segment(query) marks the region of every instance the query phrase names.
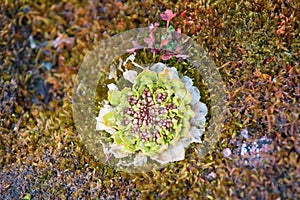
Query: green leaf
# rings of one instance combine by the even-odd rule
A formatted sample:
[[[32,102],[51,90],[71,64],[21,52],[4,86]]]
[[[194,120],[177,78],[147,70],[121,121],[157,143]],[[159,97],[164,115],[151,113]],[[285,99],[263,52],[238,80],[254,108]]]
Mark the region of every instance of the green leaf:
[[[108,113],[103,116],[104,124],[108,126],[112,126],[114,125],[116,121],[115,114],[114,112],[110,112]]]
[[[122,88],[121,95],[126,97],[127,99],[127,95],[128,96],[132,94],[132,92],[131,88],[125,87],[123,90]]]
[[[191,103],[192,99],[192,95],[188,92],[186,92],[186,94],[183,99],[184,100],[182,100],[185,105],[187,105]]]
[[[124,144],[124,146],[123,150],[127,152],[135,152],[136,151],[136,147],[132,145]]]
[[[175,31],[175,28],[173,26],[169,26],[168,30],[166,31],[169,33],[171,33]]]
[[[141,85],[150,84],[156,83],[158,79],[157,74],[158,73],[149,70],[145,70],[139,74],[136,79],[136,85],[135,83],[134,88],[138,89]]]
[[[115,106],[120,104],[121,92],[116,90],[111,90],[109,91],[108,92],[108,101],[109,101],[111,105]]]
[[[119,101],[120,102],[117,106],[121,108],[122,109],[123,109],[129,105],[128,101],[128,97],[133,93],[131,89],[126,87],[127,88],[125,88],[121,91],[121,95]]]
[[[157,144],[153,142],[149,144],[151,145],[149,146],[150,148],[149,152],[151,152],[151,154],[155,154],[160,148],[160,145],[157,145]]]
[[[184,83],[178,79],[174,79],[173,81],[172,79],[172,89],[175,91],[179,89],[185,89],[186,90],[184,86]]]
[[[150,84],[151,83],[147,84],[143,83],[142,84],[137,90],[137,91],[139,94],[140,97],[142,93],[143,95],[143,93],[145,89],[146,88],[151,87],[152,83]]]
[[[121,145],[122,143],[122,139],[121,141],[120,135],[121,134],[117,133],[113,135],[114,140],[116,143],[117,144]]]
[[[130,137],[127,136],[123,134],[123,135],[120,136],[121,139],[124,144],[131,145],[133,142]]]
[[[179,88],[175,90],[175,94],[179,99],[184,100],[185,98],[186,95],[187,97],[187,91],[184,89],[179,89]]]
[[[195,112],[191,109],[190,105],[186,105],[184,111],[184,116],[185,116],[190,119],[191,118],[195,116]]]

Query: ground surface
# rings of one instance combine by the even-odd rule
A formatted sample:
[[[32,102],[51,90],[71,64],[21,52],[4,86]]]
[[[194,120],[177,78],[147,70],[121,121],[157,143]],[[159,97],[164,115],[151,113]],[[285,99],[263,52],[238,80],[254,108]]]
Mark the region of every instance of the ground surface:
[[[118,1],[108,0],[101,3],[93,0],[55,1],[38,0],[34,1],[0,1],[0,187],[0,199],[98,199],[190,199],[278,199],[300,199],[300,138],[299,129],[300,97],[299,75],[300,47],[300,1],[273,1],[269,0],[245,1],[190,1]],[[123,31],[138,27],[145,27],[154,22],[164,23],[158,15],[168,8],[179,14],[171,23],[175,27],[181,27],[184,33],[195,38],[209,53],[214,60],[224,80],[228,97],[227,106],[229,110],[221,136],[213,152],[201,160],[197,155],[197,148],[190,148],[184,161],[177,162],[159,171],[142,174],[129,174],[115,171],[103,165],[90,156],[81,143],[72,120],[72,86],[75,74],[87,50],[91,50],[95,42]]]

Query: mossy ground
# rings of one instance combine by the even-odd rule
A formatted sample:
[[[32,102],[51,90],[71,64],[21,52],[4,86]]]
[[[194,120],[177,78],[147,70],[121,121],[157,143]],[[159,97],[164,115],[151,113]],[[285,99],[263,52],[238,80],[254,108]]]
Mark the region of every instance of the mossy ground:
[[[300,94],[299,78],[300,44],[300,1],[283,1],[259,0],[235,1],[231,0],[219,1],[128,1],[116,1],[110,0],[99,2],[94,0],[51,1],[42,0],[30,1],[2,1],[0,11],[0,129],[0,199],[17,199],[21,198],[44,199],[162,199],[202,199],[300,199],[300,136],[299,132]],[[142,174],[129,174],[115,171],[96,161],[84,148],[74,127],[72,116],[72,89],[74,77],[87,50],[91,50],[95,42],[125,30],[140,27],[145,27],[154,22],[161,21],[158,15],[167,9],[183,14],[176,17],[172,22],[174,27],[181,27],[184,33],[195,38],[209,53],[214,60],[223,77],[228,97],[227,106],[229,110],[221,136],[213,151],[203,159],[197,157],[197,148],[190,148],[184,161],[176,162],[161,170]],[[272,139],[273,143],[263,155],[259,165],[248,165],[240,154],[240,143],[258,139],[264,136]],[[221,152],[228,147],[233,153],[226,158]],[[241,134],[242,129],[249,132],[249,139],[245,139]],[[57,44],[52,44],[58,37]]]

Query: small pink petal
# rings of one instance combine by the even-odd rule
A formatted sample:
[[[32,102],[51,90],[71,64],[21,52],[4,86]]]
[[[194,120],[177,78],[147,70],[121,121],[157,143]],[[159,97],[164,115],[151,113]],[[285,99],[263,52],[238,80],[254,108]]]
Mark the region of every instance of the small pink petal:
[[[170,40],[166,39],[162,41],[160,47],[167,45],[169,42],[169,41]]]
[[[167,9],[164,13],[160,14],[160,15],[162,19],[162,20],[167,21],[169,21],[177,15],[177,13],[173,13],[172,10]]]
[[[181,34],[182,32],[181,28],[178,28],[177,31],[178,34]]]
[[[162,20],[167,21],[168,21],[167,14],[166,16],[163,12],[162,14],[160,14]]]
[[[170,53],[166,52],[166,53],[162,55],[162,59],[164,60],[168,60],[172,58],[174,56]]]
[[[153,28],[155,28],[159,27],[159,23],[157,22],[156,21],[153,25],[153,23],[149,25],[149,27],[152,31]]]

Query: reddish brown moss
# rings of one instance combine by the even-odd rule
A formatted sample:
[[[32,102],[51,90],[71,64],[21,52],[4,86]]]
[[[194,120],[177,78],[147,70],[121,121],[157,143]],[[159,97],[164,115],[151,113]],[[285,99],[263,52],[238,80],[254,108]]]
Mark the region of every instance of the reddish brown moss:
[[[237,3],[233,1],[201,1],[196,3],[184,1],[173,2],[169,1],[105,1],[101,4],[97,1],[78,1],[74,0],[69,3],[41,0],[34,2],[17,1],[13,3],[8,1],[1,6],[0,39],[0,125],[0,193],[12,198],[23,198],[27,192],[34,198],[92,198],[100,197],[108,198],[128,196],[134,198],[193,198],[197,197],[210,198],[244,198],[287,199],[299,198],[299,143],[299,43],[299,1],[245,1]],[[133,174],[119,173],[102,165],[88,155],[73,127],[71,104],[72,81],[86,50],[92,48],[96,41],[106,38],[118,32],[138,27],[145,27],[153,22],[159,21],[159,14],[167,8],[179,13],[186,12],[176,18],[173,25],[182,28],[185,33],[192,36],[203,45],[214,59],[222,74],[227,87],[229,113],[220,139],[214,151],[203,159],[197,157],[197,146],[188,150],[187,159],[173,164],[159,171],[145,174]],[[240,134],[241,129],[247,129],[252,139],[268,136],[274,140],[277,145],[268,153],[269,161],[263,167],[254,169],[241,165],[237,144],[233,140],[241,141],[245,140]],[[51,44],[60,34],[75,39],[74,44],[55,49]],[[224,158],[221,151],[229,146],[234,154],[228,158]],[[30,35],[38,47],[32,49]],[[50,70],[44,68],[47,61]],[[16,188],[22,189],[16,192]]]

